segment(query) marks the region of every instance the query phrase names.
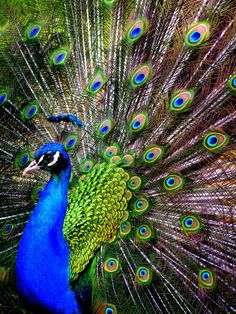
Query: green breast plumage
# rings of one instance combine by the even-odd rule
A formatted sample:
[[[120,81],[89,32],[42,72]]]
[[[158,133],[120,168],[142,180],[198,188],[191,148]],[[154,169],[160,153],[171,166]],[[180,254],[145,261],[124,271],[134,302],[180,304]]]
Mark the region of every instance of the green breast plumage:
[[[95,165],[91,171],[80,178],[77,186],[71,189],[69,193],[69,203],[63,229],[65,237],[70,247],[70,258],[71,280],[75,279],[80,272],[84,269],[94,255],[97,249],[102,245],[112,240],[115,236],[120,224],[124,219],[130,193],[127,188],[127,183],[129,176],[127,172],[112,163],[103,163]]]

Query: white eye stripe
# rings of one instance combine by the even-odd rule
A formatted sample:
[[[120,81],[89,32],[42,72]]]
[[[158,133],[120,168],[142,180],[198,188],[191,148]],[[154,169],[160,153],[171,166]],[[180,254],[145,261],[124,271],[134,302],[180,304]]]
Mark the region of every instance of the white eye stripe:
[[[58,151],[54,154],[53,158],[53,162],[52,160],[47,166],[51,166],[55,164],[57,162],[60,155],[60,152]]]
[[[39,165],[41,163],[44,158],[45,155],[42,155],[39,160],[38,163]]]

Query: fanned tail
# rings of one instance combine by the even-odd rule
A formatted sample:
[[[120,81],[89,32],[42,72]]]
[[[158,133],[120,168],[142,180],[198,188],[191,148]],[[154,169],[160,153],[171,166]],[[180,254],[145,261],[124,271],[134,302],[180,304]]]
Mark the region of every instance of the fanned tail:
[[[35,151],[46,142],[61,141],[69,153],[73,168],[70,183],[72,196],[76,199],[73,188],[90,187],[89,193],[101,192],[101,212],[92,215],[98,220],[102,217],[104,229],[96,233],[100,246],[83,259],[84,267],[81,274],[73,274],[73,286],[85,307],[95,313],[236,313],[234,280],[235,282],[235,139],[236,129],[235,92],[236,80],[234,55],[236,44],[234,17],[235,7],[233,2],[219,0],[207,1],[140,1],[109,0],[66,1],[29,1],[7,1],[1,4],[0,21],[0,166],[1,197],[0,232],[0,280],[2,284],[1,303],[4,312],[29,313],[14,294],[14,279],[9,272],[14,266],[19,241],[35,203],[39,200],[48,176],[41,172],[23,178],[22,171],[32,160]],[[115,219],[114,214],[121,206],[124,211],[119,227],[112,229],[103,242],[98,238]],[[83,199],[85,209],[96,202]],[[116,180],[110,185],[112,172]],[[120,193],[125,200],[119,205]],[[89,248],[95,246],[92,238]]]

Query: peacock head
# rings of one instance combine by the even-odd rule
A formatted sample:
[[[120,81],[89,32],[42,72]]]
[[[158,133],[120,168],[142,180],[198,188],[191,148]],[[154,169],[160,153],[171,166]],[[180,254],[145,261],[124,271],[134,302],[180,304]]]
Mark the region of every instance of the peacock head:
[[[24,169],[23,174],[25,175],[26,173],[38,170],[45,170],[50,172],[53,174],[58,174],[63,170],[67,169],[70,165],[70,160],[68,155],[63,145],[58,143],[48,143],[50,144],[46,144],[39,149],[38,150],[35,155],[35,159],[30,163],[28,167]]]

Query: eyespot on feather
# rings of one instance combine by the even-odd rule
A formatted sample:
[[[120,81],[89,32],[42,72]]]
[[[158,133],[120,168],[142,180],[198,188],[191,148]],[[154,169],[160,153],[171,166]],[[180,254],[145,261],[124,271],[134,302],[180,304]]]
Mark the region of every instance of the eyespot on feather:
[[[141,177],[135,175],[131,177],[128,184],[129,189],[133,190],[131,191],[136,191],[140,189],[142,182],[142,181]]]
[[[146,63],[142,65],[133,70],[129,77],[129,79],[130,85],[132,89],[135,89],[147,83],[148,81],[151,77],[152,73],[152,69],[149,63]]]
[[[104,303],[105,304],[100,304],[96,306],[96,312],[94,313],[99,314],[117,314],[117,310],[115,305],[114,304]]]
[[[134,216],[138,216],[141,215],[145,213],[149,210],[150,204],[149,199],[147,197],[141,196],[137,198],[132,206],[134,214],[136,215]]]
[[[26,150],[23,150],[16,154],[14,162],[16,167],[19,169],[23,169],[27,167],[30,163],[31,161],[31,157],[30,153],[28,149],[24,149]]]
[[[78,135],[74,133],[68,133],[63,142],[63,144],[67,152],[68,151],[73,150],[75,147],[78,139]]]
[[[37,41],[41,32],[42,28],[42,23],[32,22],[28,24],[25,29],[25,37],[26,41]]]
[[[209,38],[210,32],[210,25],[208,21],[202,21],[198,23],[193,25],[190,25],[189,28],[184,36],[184,39],[185,43],[188,48],[193,48],[198,46],[203,43]]]
[[[137,229],[136,235],[138,239],[142,240],[147,241],[151,239],[152,239],[154,234],[152,229],[151,228],[151,227],[146,224],[142,224],[144,225],[140,225]]]
[[[4,105],[6,102],[7,104],[8,99],[8,95],[7,90],[3,89],[1,90],[0,91],[0,107]]]
[[[94,161],[90,159],[87,159],[83,161],[82,162],[80,166],[80,170],[82,173],[86,173],[90,172],[93,168],[94,164]]]
[[[119,146],[118,144],[114,144],[110,146],[105,149],[103,155],[104,159],[108,161],[112,158],[110,157],[117,156],[119,154],[120,150]]]
[[[39,111],[39,105],[37,100],[35,100],[25,105],[21,110],[21,117],[23,121],[27,121],[32,119],[36,117],[38,115]]]
[[[142,131],[147,127],[148,123],[148,119],[146,114],[144,113],[139,113],[135,115],[134,115],[132,119],[130,120],[129,125],[129,131],[133,134],[138,133]]]
[[[6,223],[1,227],[0,232],[0,237],[4,240],[9,240],[11,237],[15,228],[15,225],[12,223]]]
[[[185,184],[186,180],[180,175],[176,174],[169,174],[163,181],[163,186],[165,190],[170,192],[179,190],[183,188]]]
[[[201,222],[199,218],[196,214],[189,214],[182,216],[180,220],[182,232],[186,235],[184,236],[190,236],[190,235],[199,233],[202,228],[202,226]]]
[[[105,261],[104,266],[104,270],[108,273],[115,273],[119,271],[120,267],[119,261],[117,259],[113,258],[109,258]]]
[[[152,279],[152,273],[149,268],[142,266],[140,268],[139,266],[137,270],[136,271],[135,282],[136,282],[140,285],[147,285],[151,283]]]
[[[100,137],[104,138],[111,133],[111,132],[113,128],[113,121],[110,119],[104,119],[106,120],[102,121],[98,127],[98,133]]]
[[[34,203],[38,202],[38,201],[40,198],[43,192],[44,188],[45,187],[41,184],[38,184],[38,185],[34,187],[31,193],[31,198]]]
[[[128,25],[127,30],[124,37],[127,43],[128,43],[131,45],[139,40],[143,35],[146,31],[148,27],[148,21],[142,18],[140,18],[132,22]]]
[[[198,282],[199,288],[204,289],[211,289],[215,288],[216,283],[216,279],[215,275],[212,270],[211,270],[207,268],[201,268],[199,271],[198,278]]]
[[[92,96],[93,96],[99,92],[105,84],[107,82],[107,78],[100,69],[91,80],[87,88],[88,93]]]
[[[170,103],[169,106],[169,110],[173,111],[174,112],[184,112],[189,108],[192,103],[194,95],[194,91],[190,89],[188,90],[179,90],[174,93],[171,97]]]
[[[120,228],[120,236],[125,238],[126,237],[130,234],[131,230],[131,225],[129,221],[125,221],[121,223]]]
[[[63,66],[67,60],[69,55],[69,49],[67,48],[62,48],[64,47],[53,50],[50,56],[50,64],[54,66]]]
[[[210,132],[204,137],[203,142],[203,146],[209,151],[218,153],[219,152],[229,143],[230,137],[226,134],[219,131],[213,131],[215,132]]]
[[[147,147],[144,152],[142,156],[142,161],[146,164],[152,165],[153,164],[162,158],[162,157],[164,153],[164,148],[160,146],[154,145],[150,145],[152,146]]]

